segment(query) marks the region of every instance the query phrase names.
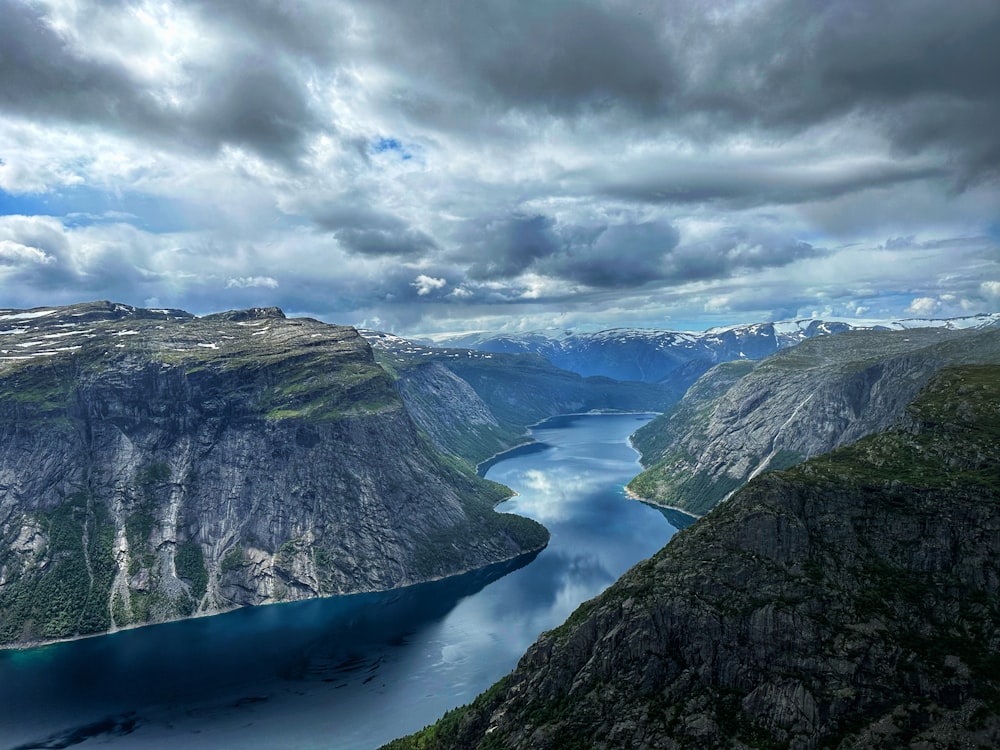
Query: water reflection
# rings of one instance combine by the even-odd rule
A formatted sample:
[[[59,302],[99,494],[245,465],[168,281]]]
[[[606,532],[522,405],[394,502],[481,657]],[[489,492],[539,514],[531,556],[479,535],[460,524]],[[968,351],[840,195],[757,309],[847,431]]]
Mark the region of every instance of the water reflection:
[[[512,486],[519,494],[498,508],[540,519],[552,532],[551,544],[528,565],[524,561],[395,592],[245,609],[227,615],[164,625],[24,652],[0,652],[0,749],[46,740],[51,747],[98,743],[116,748],[184,747],[189,748],[370,748],[429,723],[454,706],[468,701],[509,670],[541,631],[557,626],[583,601],[593,597],[630,567],[662,546],[674,531],[660,512],[624,498],[623,484],[637,472],[636,455],[624,441],[644,421],[632,415],[568,417],[541,425],[533,431],[541,445],[495,462],[486,476]]]

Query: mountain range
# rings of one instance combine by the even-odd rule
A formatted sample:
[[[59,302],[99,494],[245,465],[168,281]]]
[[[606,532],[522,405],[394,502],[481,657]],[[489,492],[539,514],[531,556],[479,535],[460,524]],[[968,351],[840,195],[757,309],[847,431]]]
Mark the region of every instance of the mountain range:
[[[530,439],[526,427],[556,414],[609,410],[664,412],[632,437],[646,469],[629,484],[632,494],[703,517],[532,646],[514,671],[471,704],[390,748],[731,748],[994,747],[1000,744],[1000,471],[1000,315],[860,326],[814,321],[763,324],[697,333],[622,331],[479,342],[513,351],[442,347],[258,308],[207,315],[98,302],[28,310],[0,310],[0,644],[16,647],[251,605],[405,586],[508,560],[530,559],[549,539],[540,524],[492,510],[511,491],[476,474],[495,454]]]
[[[930,319],[827,321],[816,319],[803,319],[714,328],[701,332],[676,331],[652,329],[618,328],[594,332],[563,330],[502,333],[482,332],[415,337],[413,342],[440,347],[472,349],[496,353],[539,353],[558,367],[587,376],[602,376],[624,381],[656,382],[671,387],[678,399],[690,385],[715,364],[740,359],[757,360],[810,338],[853,330],[883,331],[940,328],[951,330],[986,327],[1000,323],[1000,312],[948,319]]]

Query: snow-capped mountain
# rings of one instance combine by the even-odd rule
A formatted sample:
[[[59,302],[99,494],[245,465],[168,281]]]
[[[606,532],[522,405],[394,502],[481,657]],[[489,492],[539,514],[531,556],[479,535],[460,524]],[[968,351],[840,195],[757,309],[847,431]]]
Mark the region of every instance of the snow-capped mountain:
[[[736,359],[758,359],[814,336],[834,334],[852,330],[901,330],[932,327],[955,329],[979,328],[1000,324],[1000,312],[951,319],[857,320],[831,320],[803,319],[714,328],[699,332],[628,328],[617,328],[591,333],[579,333],[571,331],[536,331],[521,333],[496,333],[484,332],[443,334],[413,339],[417,343],[438,347],[471,349],[488,352],[541,354],[557,366],[587,376],[599,375],[621,380],[689,384],[715,364]]]

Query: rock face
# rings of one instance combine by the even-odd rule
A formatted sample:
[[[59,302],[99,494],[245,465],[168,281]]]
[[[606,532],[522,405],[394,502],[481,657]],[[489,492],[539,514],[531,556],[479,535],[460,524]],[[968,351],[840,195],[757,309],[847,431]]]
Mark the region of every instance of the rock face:
[[[544,547],[548,533],[533,521],[491,510],[507,491],[443,460],[415,427],[390,376],[373,359],[371,349],[354,329],[303,319],[288,319],[273,307],[196,318],[182,311],[137,309],[107,302],[44,310],[0,312],[0,642],[10,644],[49,640],[247,605],[396,587],[457,573]]]
[[[632,439],[647,469],[629,484],[630,492],[649,501],[682,508],[697,515],[704,513],[763,470],[784,468],[892,425],[924,384],[945,364],[1000,362],[1000,329],[958,330],[935,328],[893,332],[858,331],[811,339],[758,362],[732,362],[717,366],[695,383],[675,409],[643,427]]]
[[[388,747],[402,748],[665,748],[992,748],[1000,745],[1000,439],[1000,366],[946,368],[910,407],[898,429],[873,436],[789,470],[762,475],[692,527],[681,532],[656,556],[636,566],[601,596],[581,606],[562,627],[541,636],[512,673],[468,706],[447,714],[438,724]]]
[[[634,411],[663,411],[675,402],[677,396],[671,388],[652,383],[622,382],[602,377],[587,377],[557,368],[537,354],[505,354],[462,349],[431,348],[384,333],[362,331],[375,350],[378,361],[395,375],[404,400],[414,419],[439,449],[475,463],[526,440],[525,428],[554,415],[601,410]]]

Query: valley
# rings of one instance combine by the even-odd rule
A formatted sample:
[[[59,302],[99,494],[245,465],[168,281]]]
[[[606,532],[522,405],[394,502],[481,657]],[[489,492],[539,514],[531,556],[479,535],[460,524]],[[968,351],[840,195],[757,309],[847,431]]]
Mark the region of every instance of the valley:
[[[1000,690],[995,655],[1000,639],[1000,535],[999,455],[1000,369],[995,365],[945,368],[920,392],[896,427],[788,470],[763,474],[596,598],[582,605],[562,626],[543,635],[522,658],[516,670],[465,707],[449,713],[424,731],[385,746],[394,750],[447,748],[930,747],[994,748],[1000,738]]]
[[[258,739],[333,737],[344,747],[373,747],[449,711],[440,722],[388,748],[597,747],[810,746],[954,738],[985,748],[1000,736],[988,653],[1000,642],[993,546],[1000,331],[989,316],[885,330],[770,324],[747,328],[735,346],[677,364],[694,342],[676,339],[673,374],[656,383],[561,369],[537,352],[446,348],[256,308],[203,316],[102,302],[0,313],[0,629],[5,646],[18,648],[172,621],[175,628],[213,614],[212,638],[228,640],[225,613],[245,606],[316,600],[315,627],[262,663],[252,696],[230,690],[241,650],[261,650],[279,616],[255,621],[253,638],[215,646],[222,660],[174,651],[205,662],[200,692],[153,657],[158,630],[117,635],[152,651],[121,684],[159,672],[163,683],[199,696],[178,715],[159,692],[107,690],[101,700],[62,713],[67,734],[51,734],[44,742],[174,743],[180,735],[165,726],[231,739],[239,721],[274,722]],[[394,731],[351,722],[350,739],[324,722],[306,721],[297,735],[279,717],[340,699],[296,682],[321,673],[363,703],[397,690],[399,647],[464,610],[464,598],[509,608],[521,579],[553,591],[535,602],[541,612],[475,681],[463,669],[421,673],[430,696],[439,679],[459,680],[463,688],[425,703]],[[37,738],[71,695],[54,693],[29,725],[0,716],[24,738]],[[635,337],[604,336],[602,357],[630,360]],[[66,658],[102,658],[106,650],[68,644]],[[611,458],[629,436],[643,463]],[[13,682],[46,679],[8,661]],[[683,529],[665,548],[656,528]],[[378,611],[401,625],[395,630],[364,614]],[[453,648],[472,648],[464,625]],[[370,633],[342,642],[360,621]],[[372,668],[365,679],[354,678],[353,663]],[[663,331],[644,337],[669,350]],[[501,678],[467,707],[453,708]],[[512,675],[502,676],[534,640]],[[662,513],[625,497],[662,505]]]

